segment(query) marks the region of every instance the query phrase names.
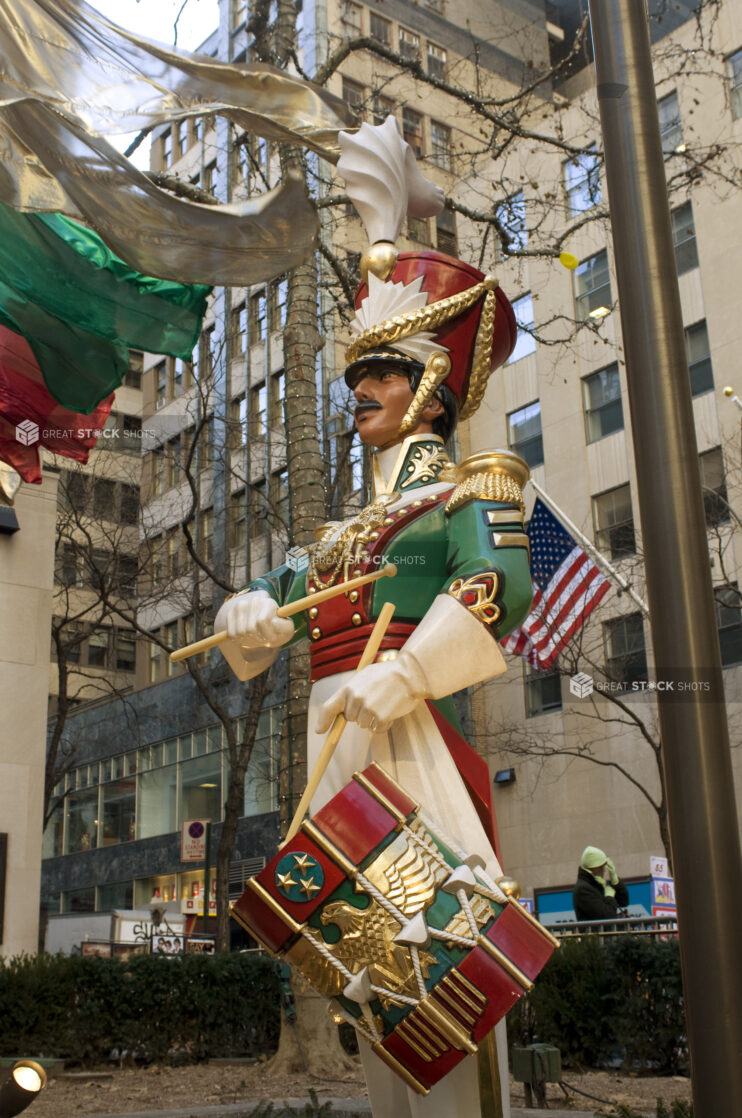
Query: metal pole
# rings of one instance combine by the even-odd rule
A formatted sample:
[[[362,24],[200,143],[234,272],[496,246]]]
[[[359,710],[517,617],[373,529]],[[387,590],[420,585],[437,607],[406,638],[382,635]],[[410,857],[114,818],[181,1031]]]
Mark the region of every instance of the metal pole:
[[[204,901],[203,934],[207,936],[209,928],[210,875],[211,843],[211,823],[207,821],[205,835],[205,860],[204,883]]]
[[[626,362],[652,633],[658,679],[697,678],[709,683],[709,692],[657,693],[677,897],[679,932],[696,1118],[731,1118],[742,1114],[742,974],[738,948],[742,918],[742,867],[722,677],[691,397],[651,60],[646,5],[638,0],[589,0]]]

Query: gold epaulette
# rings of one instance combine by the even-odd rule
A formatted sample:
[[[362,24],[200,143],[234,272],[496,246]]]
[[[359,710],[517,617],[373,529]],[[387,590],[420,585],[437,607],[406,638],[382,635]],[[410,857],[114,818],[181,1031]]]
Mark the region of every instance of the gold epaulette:
[[[530,477],[529,467],[524,460],[508,450],[495,450],[471,456],[459,465],[450,467],[445,471],[446,475],[456,482],[456,488],[446,504],[445,514],[450,515],[469,501],[480,499],[516,504],[522,514],[524,510],[522,489]],[[438,480],[445,480],[442,473]]]

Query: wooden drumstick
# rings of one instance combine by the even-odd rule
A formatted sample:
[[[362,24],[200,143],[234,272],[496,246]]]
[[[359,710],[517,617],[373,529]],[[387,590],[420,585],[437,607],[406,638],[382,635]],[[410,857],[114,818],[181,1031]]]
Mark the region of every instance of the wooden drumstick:
[[[395,563],[388,563],[375,572],[357,577],[303,597],[289,604],[278,608],[277,616],[284,618],[291,616],[331,598],[372,582],[384,577],[393,577],[398,573]],[[171,662],[178,662],[213,648],[230,639],[227,630],[221,630],[206,638],[183,647],[171,653],[169,658]]]
[[[279,848],[289,842],[298,831],[312,799],[333,755],[347,722],[345,716],[339,712],[334,719],[313,769],[308,779],[307,784],[285,838]],[[395,609],[394,603],[388,602],[383,605],[360,660],[356,671],[360,671],[374,661]]]

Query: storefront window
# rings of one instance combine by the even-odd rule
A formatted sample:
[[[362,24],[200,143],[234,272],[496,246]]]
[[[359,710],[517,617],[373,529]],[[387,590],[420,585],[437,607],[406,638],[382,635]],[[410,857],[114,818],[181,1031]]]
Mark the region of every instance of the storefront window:
[[[133,908],[133,881],[126,881],[98,887],[97,911],[111,911],[115,909],[122,909],[127,910]]]
[[[155,769],[139,775],[139,801],[137,825],[137,839],[174,832],[177,828],[176,810],[177,767],[173,765],[162,769]]]
[[[180,764],[181,795],[180,800],[180,822],[187,819],[211,819],[215,822],[221,820],[221,754],[216,754],[195,758]]]
[[[87,789],[69,792],[66,801],[66,834],[65,853],[72,853],[91,849],[97,845],[96,836],[98,821],[98,788]]]
[[[135,839],[135,778],[132,776],[115,781],[102,786],[103,802],[103,826],[102,845],[107,846]]]

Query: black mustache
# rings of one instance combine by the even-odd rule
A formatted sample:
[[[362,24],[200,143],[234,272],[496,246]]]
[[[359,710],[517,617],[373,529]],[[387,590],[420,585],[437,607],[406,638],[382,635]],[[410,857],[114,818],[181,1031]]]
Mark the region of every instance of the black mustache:
[[[357,417],[365,411],[370,410],[381,410],[382,404],[377,400],[369,400],[359,403],[354,410],[354,416]]]

